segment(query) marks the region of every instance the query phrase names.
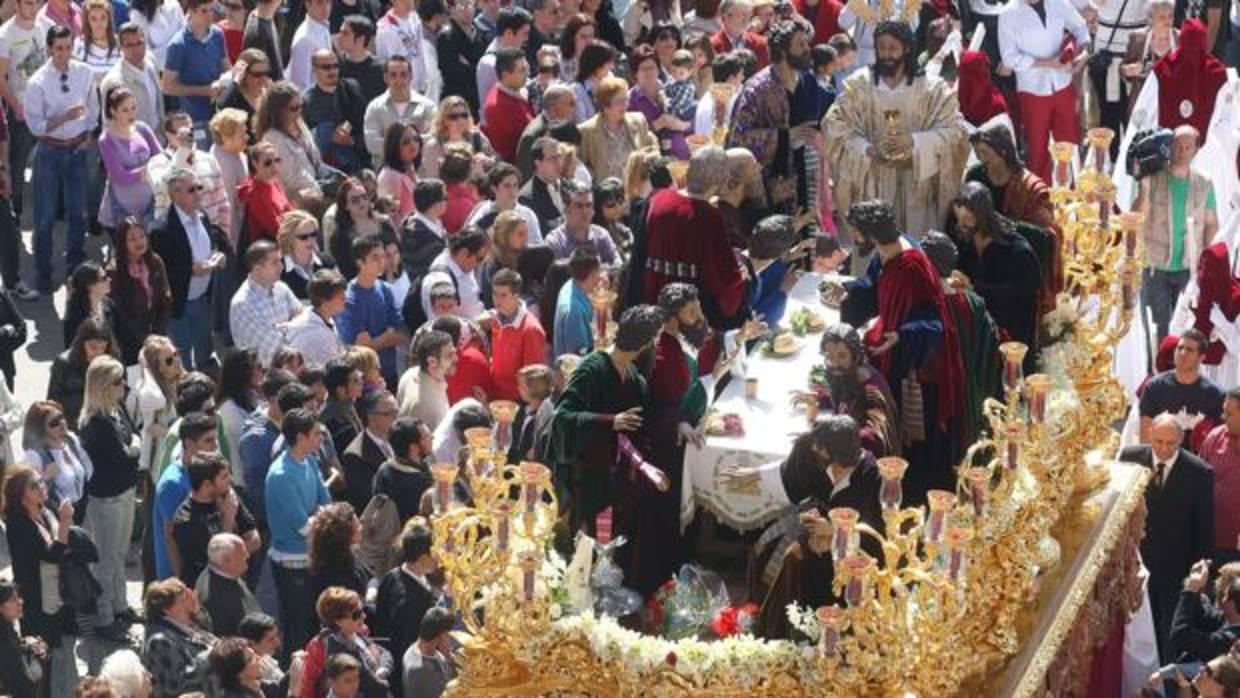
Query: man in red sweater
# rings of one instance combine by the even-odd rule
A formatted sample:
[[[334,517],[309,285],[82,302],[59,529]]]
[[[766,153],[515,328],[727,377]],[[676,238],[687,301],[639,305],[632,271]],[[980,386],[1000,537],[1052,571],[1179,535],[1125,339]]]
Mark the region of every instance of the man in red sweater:
[[[547,340],[545,332],[538,319],[528,312],[520,296],[522,277],[513,269],[502,269],[496,273],[491,282],[494,307],[491,324],[491,340],[492,354],[490,366],[493,398],[517,401],[520,397],[517,375],[522,368],[528,365],[545,363],[547,356]]]
[[[669,283],[680,281],[696,286],[710,327],[727,330],[741,325],[746,286],[740,265],[725,232],[722,219],[717,209],[708,200],[719,191],[727,177],[728,159],[724,150],[717,146],[706,146],[693,154],[686,177],[686,191],[682,193],[674,188],[663,189],[652,197],[647,218],[647,259],[643,279],[642,302],[656,304],[660,290]]]
[[[483,130],[498,155],[507,162],[515,162],[518,141],[526,126],[534,118],[534,112],[524,89],[529,73],[529,67],[523,51],[517,48],[500,48],[495,51],[495,65],[498,81],[485,97],[484,106]]]

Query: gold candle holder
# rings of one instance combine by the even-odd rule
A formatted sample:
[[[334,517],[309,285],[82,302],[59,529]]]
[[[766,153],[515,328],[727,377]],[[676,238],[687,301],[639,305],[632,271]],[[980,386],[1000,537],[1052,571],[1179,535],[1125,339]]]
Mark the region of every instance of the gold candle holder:
[[[859,538],[856,528],[860,518],[859,512],[855,509],[847,507],[837,507],[828,511],[828,518],[832,525],[832,559],[837,562],[851,555],[856,548]]]
[[[605,286],[601,286],[590,293],[590,298],[595,314],[596,327],[594,344],[596,349],[607,347],[610,343],[608,336],[608,323],[611,317],[611,310],[618,297],[618,293]]]
[[[1072,161],[1077,148],[1076,144],[1065,142],[1056,142],[1051,145],[1051,153],[1054,164],[1053,171],[1052,186],[1056,188],[1072,189]]]
[[[1138,242],[1144,226],[1145,217],[1143,213],[1135,211],[1120,214],[1119,219],[1123,237],[1125,259],[1130,259],[1136,256]]]
[[[490,447],[492,439],[492,430],[488,427],[480,426],[466,429],[463,434],[466,440],[466,444],[472,449],[479,450],[483,450]]]
[[[550,480],[550,471],[544,464],[530,461],[520,463],[519,470],[522,489],[522,497],[525,514],[530,515],[534,514],[537,506],[541,500],[542,490]]]
[[[1019,467],[1021,448],[1025,433],[1025,428],[1023,423],[1019,421],[1013,420],[1007,423],[1004,427],[1004,435],[1006,444],[1005,465],[1009,471],[1015,471]]]
[[[943,490],[928,490],[927,495],[929,513],[924,530],[924,536],[926,543],[935,544],[941,543],[947,527],[947,516],[958,500],[954,492]]]
[[[435,484],[435,497],[434,506],[435,514],[440,515],[446,514],[451,509],[454,502],[454,493],[453,488],[458,472],[456,464],[450,463],[435,463],[430,466],[431,473]]]
[[[518,403],[510,400],[495,400],[490,402],[488,406],[496,422],[495,443],[499,450],[506,452],[511,444],[512,425],[519,409]]]
[[[494,535],[493,539],[496,551],[502,554],[510,551],[511,529],[511,518],[514,506],[511,500],[503,500],[494,505],[492,510]]]
[[[990,481],[991,477],[990,470],[985,467],[976,466],[968,469],[966,476],[969,487],[969,492],[973,508],[974,516],[978,519],[985,518],[989,499]]]
[[[528,550],[518,554],[518,565],[521,572],[521,591],[523,601],[527,604],[534,602],[536,595],[536,583],[537,572],[542,562],[541,552]]]
[[[877,465],[881,480],[879,496],[882,509],[885,513],[898,511],[902,502],[902,480],[908,468],[908,461],[895,455],[877,459]]]
[[[901,123],[902,114],[900,110],[892,109],[882,111],[886,128],[885,135],[889,137],[902,134],[903,131]],[[887,160],[894,161],[902,161],[910,158],[911,154],[902,150],[888,149],[884,149],[883,155]]]
[[[967,560],[966,548],[975,535],[972,528],[962,527],[952,527],[947,530],[946,541],[948,552],[948,559],[946,573],[949,580],[954,583],[959,584],[963,581],[966,572]]]
[[[1029,375],[1026,379],[1026,384],[1028,391],[1028,401],[1030,418],[1033,424],[1040,425],[1044,423],[1046,418],[1047,405],[1052,382],[1050,376],[1042,373]]]
[[[1087,136],[1091,151],[1092,166],[1097,172],[1105,174],[1110,172],[1110,146],[1115,136],[1115,132],[1108,128],[1099,127],[1089,129]]]
[[[1104,231],[1109,230],[1112,209],[1117,193],[1116,185],[1108,178],[1103,178],[1099,182],[1095,192],[1098,204],[1099,221]]]
[[[866,598],[869,584],[869,578],[873,573],[875,566],[874,560],[864,553],[858,552],[844,559],[841,564],[845,590],[844,597],[847,604],[851,607],[855,608],[863,604]]]
[[[826,657],[832,657],[837,654],[841,631],[845,615],[844,609],[837,605],[819,607],[815,612],[820,626],[819,648],[819,655]]]
[[[1028,346],[1020,342],[1010,341],[1001,344],[999,348],[1004,358],[1004,387],[1009,394],[1020,389],[1023,378],[1023,362],[1028,351]]]

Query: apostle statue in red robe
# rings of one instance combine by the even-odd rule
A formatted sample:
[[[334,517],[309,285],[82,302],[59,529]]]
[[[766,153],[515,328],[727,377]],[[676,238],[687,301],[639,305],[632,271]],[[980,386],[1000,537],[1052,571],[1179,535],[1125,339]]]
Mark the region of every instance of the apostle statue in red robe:
[[[841,318],[850,324],[866,328],[863,337],[874,366],[882,373],[893,390],[901,412],[901,430],[905,456],[911,464],[906,480],[911,501],[918,502],[930,488],[955,489],[954,464],[961,453],[961,420],[964,404],[962,356],[954,324],[949,320],[944,292],[936,271],[924,252],[897,229],[894,207],[886,201],[874,200],[851,205],[845,219],[860,237],[859,252],[875,251],[865,274],[837,289],[828,289],[828,296],[843,292]]]

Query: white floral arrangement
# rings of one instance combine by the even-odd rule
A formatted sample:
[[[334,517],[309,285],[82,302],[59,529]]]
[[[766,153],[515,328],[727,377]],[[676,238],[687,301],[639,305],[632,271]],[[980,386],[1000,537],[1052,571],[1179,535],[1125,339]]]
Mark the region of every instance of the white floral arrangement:
[[[672,640],[643,634],[623,627],[613,618],[586,613],[562,619],[552,625],[547,641],[553,644],[573,640],[585,641],[598,658],[605,662],[616,662],[625,667],[630,679],[650,678],[664,671],[673,671],[700,686],[708,677],[719,673],[739,677],[744,687],[754,687],[778,668],[789,668],[790,659],[807,664],[814,651],[812,647],[799,647],[788,641],[772,641],[741,635],[710,641],[692,639]]]
[[[1057,297],[1055,307],[1043,316],[1043,343],[1044,351],[1048,346],[1067,344],[1064,340],[1069,339],[1075,334],[1076,325],[1081,316],[1081,311],[1074,299],[1065,293],[1060,293]]]

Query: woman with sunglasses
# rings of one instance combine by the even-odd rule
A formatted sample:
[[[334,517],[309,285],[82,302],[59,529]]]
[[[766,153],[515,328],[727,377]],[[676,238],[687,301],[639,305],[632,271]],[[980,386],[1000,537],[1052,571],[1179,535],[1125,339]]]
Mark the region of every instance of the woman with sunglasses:
[[[422,161],[422,139],[416,128],[406,123],[398,122],[391,125],[385,133],[383,152],[383,167],[380,171],[377,178],[379,196],[388,197],[397,204],[392,218],[399,224],[415,211],[413,193],[417,179],[417,173]]]
[[[78,680],[75,651],[78,632],[74,609],[64,605],[52,575],[69,554],[68,541],[74,514],[73,505],[67,500],[62,500],[55,511],[48,508],[48,495],[45,482],[33,468],[20,464],[7,472],[4,484],[4,518],[8,548],[13,570],[13,580],[26,603],[23,610],[22,631],[24,637],[41,639],[49,649],[48,682],[50,696],[71,696]]]
[[[87,483],[93,471],[93,465],[76,435],[70,430],[62,408],[57,402],[42,400],[32,404],[26,413],[22,442],[24,462],[36,469],[47,484],[49,500],[55,505],[67,500],[75,509],[73,523],[80,525],[84,521],[87,505],[85,497]]]
[[[430,137],[426,139],[418,172],[423,177],[440,177],[439,168],[446,146],[451,143],[462,143],[468,145],[473,155],[484,154],[495,159],[496,155],[489,140],[477,127],[473,120],[467,103],[461,96],[449,96],[441,100],[433,123]]]
[[[627,259],[633,245],[633,233],[626,223],[628,207],[622,182],[616,177],[608,177],[594,186],[595,215],[593,223],[605,229],[623,258]]]
[[[171,304],[171,292],[164,262],[151,247],[146,227],[138,219],[130,217],[121,221],[116,230],[113,246],[114,256],[109,268],[112,280],[109,295],[112,306],[125,310],[112,316],[112,323],[122,362],[128,367],[138,363],[140,352],[148,336],[166,334]]]
[[[253,123],[253,119],[272,84],[272,70],[268,57],[259,48],[249,48],[242,51],[234,68],[234,74],[239,76],[222,95],[217,103],[219,109],[235,108],[245,112],[245,123]],[[247,132],[248,143],[253,144],[259,133]]]
[[[392,656],[386,649],[369,639],[366,634],[365,613],[361,597],[356,591],[333,585],[317,596],[316,611],[324,629],[306,644],[306,656],[302,679],[302,698],[325,698],[326,692],[323,677],[327,658],[343,653],[351,656],[360,663],[361,688],[358,695],[367,698],[389,695],[389,680],[394,665]],[[392,681],[399,682],[399,677],[391,677]]]
[[[373,205],[373,199],[360,179],[351,177],[343,181],[337,193],[336,204],[324,215],[323,230],[328,242],[328,248],[341,274],[347,279],[352,279],[358,271],[356,262],[353,258],[350,247],[354,239],[370,235],[387,234],[396,235],[390,219],[376,212]]]
[[[137,425],[141,430],[141,468],[157,474],[162,454],[161,447],[172,425],[178,417],[175,407],[177,399],[177,387],[185,372],[178,350],[168,337],[151,334],[143,343],[139,365],[128,368],[130,391],[126,401],[126,408],[129,414],[135,415]]]
[[[275,242],[278,238],[279,221],[294,208],[278,176],[281,158],[275,146],[268,141],[260,141],[249,148],[250,174],[237,188],[237,197],[244,208],[244,224],[240,242],[243,249],[261,238]]]
[[[255,130],[261,139],[275,146],[278,157],[276,161],[279,178],[294,205],[319,215],[325,207],[322,188],[317,177],[324,168],[321,156],[312,134],[302,118],[304,102],[299,90],[291,83],[282,81],[271,86],[260,103],[255,119]]]
[[[70,344],[80,325],[87,317],[96,316],[102,318],[110,327],[113,321],[114,310],[109,297],[111,282],[109,274],[95,261],[87,261],[78,266],[70,276],[70,289],[63,322],[63,334],[66,347]]]
[[[93,464],[93,472],[87,484],[89,499],[86,526],[98,550],[99,560],[94,571],[102,588],[98,602],[97,631],[109,637],[123,636],[123,625],[137,620],[137,614],[130,609],[126,600],[125,562],[134,523],[135,495],[141,451],[139,439],[133,424],[122,404],[126,389],[124,367],[111,356],[100,356],[91,362],[86,374],[83,411],[79,418],[79,432],[83,448]]]
[[[82,321],[70,346],[53,360],[50,372],[46,398],[62,405],[71,429],[76,427],[82,405],[87,368],[94,359],[105,354],[116,356],[117,352],[112,330],[107,321],[94,315]]]
[[[314,217],[305,211],[295,210],[285,215],[281,221],[278,234],[278,243],[283,259],[283,270],[281,279],[293,292],[296,297],[304,302],[309,300],[307,285],[313,274],[318,270],[332,268],[331,264],[323,260],[319,255],[319,226]]]

